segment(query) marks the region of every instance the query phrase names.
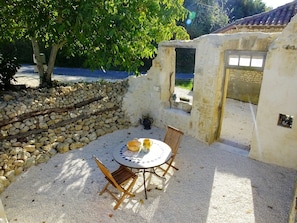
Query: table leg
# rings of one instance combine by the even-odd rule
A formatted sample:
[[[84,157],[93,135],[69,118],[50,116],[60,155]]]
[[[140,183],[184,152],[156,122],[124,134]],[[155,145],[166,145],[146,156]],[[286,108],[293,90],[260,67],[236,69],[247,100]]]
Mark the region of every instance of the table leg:
[[[162,178],[165,182],[166,178],[164,176],[160,176],[160,175],[156,173],[154,168],[152,168],[152,171],[146,171],[146,169],[143,169],[143,175],[144,187],[145,195],[145,199],[147,199],[147,193],[146,182],[145,173],[147,172],[155,174],[157,177]]]
[[[166,181],[166,177],[160,175],[156,173],[155,168],[152,168],[152,171],[149,171],[158,177],[164,179],[162,180]]]
[[[143,173],[144,187],[145,195],[145,199],[147,199],[147,193],[146,184],[145,171],[146,173],[145,169],[143,169]]]

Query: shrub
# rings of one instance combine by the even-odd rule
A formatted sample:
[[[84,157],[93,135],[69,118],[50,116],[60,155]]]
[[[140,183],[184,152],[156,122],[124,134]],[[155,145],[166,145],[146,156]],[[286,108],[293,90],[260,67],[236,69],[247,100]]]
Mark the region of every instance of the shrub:
[[[14,80],[14,76],[19,68],[20,68],[20,66],[16,57],[14,56],[15,52],[15,48],[11,45],[6,45],[5,49],[4,47],[1,47],[0,50],[0,89],[2,90],[6,90],[11,89],[13,85],[12,85],[11,81]]]

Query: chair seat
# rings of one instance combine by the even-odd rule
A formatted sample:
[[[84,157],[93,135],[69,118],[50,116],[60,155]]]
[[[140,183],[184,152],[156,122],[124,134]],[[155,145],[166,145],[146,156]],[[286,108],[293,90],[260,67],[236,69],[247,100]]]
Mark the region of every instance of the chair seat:
[[[116,182],[120,185],[127,181],[128,180],[135,176],[135,173],[131,171],[131,170],[126,167],[122,166],[120,166],[117,170],[111,173]],[[109,180],[109,178],[105,177],[111,184],[113,184],[112,181]],[[113,186],[115,186],[114,184]]]

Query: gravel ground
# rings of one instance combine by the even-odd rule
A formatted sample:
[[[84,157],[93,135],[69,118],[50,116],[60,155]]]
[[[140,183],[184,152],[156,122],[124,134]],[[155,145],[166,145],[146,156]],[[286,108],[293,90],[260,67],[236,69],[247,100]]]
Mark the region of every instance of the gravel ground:
[[[58,154],[48,162],[31,168],[20,176],[0,196],[5,208],[7,216],[10,222],[54,222],[177,222],[234,222],[276,223],[287,222],[293,195],[293,190],[296,179],[296,171],[262,163],[249,159],[247,150],[238,149],[229,145],[248,149],[250,143],[256,106],[236,101],[227,98],[221,135],[221,140],[226,144],[216,143],[209,146],[185,135],[176,162],[181,170],[169,173],[165,182],[153,176],[148,179],[150,183],[149,199],[145,200],[142,184],[143,180],[141,174],[135,187],[136,197],[125,201],[117,211],[113,211],[113,201],[107,193],[99,197],[98,192],[105,183],[104,178],[91,157],[96,154],[111,170],[116,168],[117,164],[112,160],[112,154],[110,150],[131,138],[147,136],[153,138],[162,139],[165,133],[162,129],[154,128],[148,131],[139,127],[120,131],[101,137],[96,141],[81,149],[64,154]],[[31,87],[37,87],[39,83],[38,74],[33,74],[20,73],[15,76],[19,84],[25,84]],[[56,76],[58,81],[96,81],[94,79],[77,76]],[[192,98],[190,93],[176,88],[178,94]]]
[[[254,127],[254,123],[256,119],[257,106],[250,103],[246,103],[236,100],[227,98],[224,111],[224,117],[222,125],[221,133],[220,137],[222,142],[236,146],[245,149],[249,150],[252,138],[253,129]]]
[[[208,146],[185,134],[176,161],[179,171],[171,170],[165,181],[153,176],[148,176],[148,199],[144,200],[143,181],[141,173],[134,188],[136,197],[125,200],[118,210],[113,210],[114,203],[109,194],[97,195],[106,182],[91,156],[98,156],[110,170],[116,169],[118,165],[112,158],[112,149],[135,137],[148,137],[158,139],[164,139],[165,129],[154,128],[145,130],[140,126],[114,132],[99,138],[82,149],[71,151],[65,154],[58,154],[45,163],[32,167],[20,176],[0,196],[8,218],[10,222],[39,223],[82,222],[90,223],[96,222],[175,222],[216,223],[220,222],[237,223],[284,223],[288,221],[288,215],[291,205],[296,178],[296,171],[255,161],[247,157],[247,151],[238,149],[219,143]]]

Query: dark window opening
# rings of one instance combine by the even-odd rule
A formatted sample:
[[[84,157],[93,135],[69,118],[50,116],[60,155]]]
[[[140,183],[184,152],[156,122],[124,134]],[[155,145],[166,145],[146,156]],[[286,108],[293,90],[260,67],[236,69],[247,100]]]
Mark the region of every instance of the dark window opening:
[[[279,114],[279,117],[277,125],[280,126],[288,128],[292,128],[293,122],[293,116],[283,114]]]

